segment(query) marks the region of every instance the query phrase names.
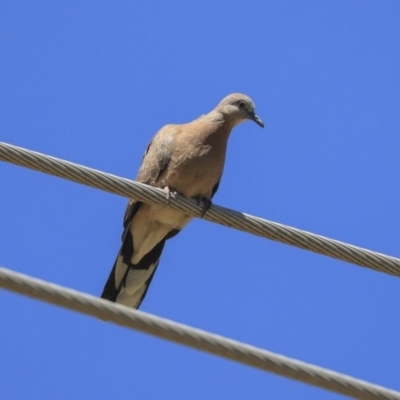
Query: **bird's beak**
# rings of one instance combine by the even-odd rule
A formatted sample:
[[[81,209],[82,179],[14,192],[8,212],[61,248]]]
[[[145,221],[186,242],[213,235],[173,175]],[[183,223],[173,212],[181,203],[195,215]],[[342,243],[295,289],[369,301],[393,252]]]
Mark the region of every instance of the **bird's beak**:
[[[249,113],[249,119],[250,119],[256,123],[261,127],[264,128],[264,124],[262,120],[254,113],[254,111],[250,112]]]

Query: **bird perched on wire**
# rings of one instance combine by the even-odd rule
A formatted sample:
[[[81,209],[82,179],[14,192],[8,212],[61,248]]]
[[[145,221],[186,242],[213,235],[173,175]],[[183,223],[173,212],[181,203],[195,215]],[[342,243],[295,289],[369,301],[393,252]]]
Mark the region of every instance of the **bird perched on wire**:
[[[245,94],[231,94],[223,99],[212,111],[187,124],[177,125],[166,125],[153,137],[144,155],[136,181],[165,189],[167,198],[178,194],[204,202],[204,213],[211,205],[211,200],[218,188],[223,171],[229,135],[235,126],[247,120],[255,121],[259,126],[264,127],[262,120],[256,115],[253,101]],[[177,210],[157,205],[151,205],[130,199],[124,216],[122,240],[122,245],[103,291],[101,297],[137,309],[143,300],[159,263],[165,242],[179,233],[193,217]]]

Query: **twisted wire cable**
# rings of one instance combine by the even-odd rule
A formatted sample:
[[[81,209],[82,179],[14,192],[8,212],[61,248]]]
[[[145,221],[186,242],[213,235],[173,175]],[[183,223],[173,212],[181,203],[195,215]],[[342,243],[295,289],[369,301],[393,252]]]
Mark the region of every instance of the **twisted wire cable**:
[[[400,259],[358,247],[311,233],[219,206],[214,205],[206,212],[203,219],[232,228],[311,251],[344,261],[399,277],[400,273]],[[163,190],[147,185],[46,155],[8,144],[0,142],[0,159],[14,164],[63,178],[95,188],[148,203],[161,205],[179,210],[196,217],[201,217],[203,208],[196,201],[180,196],[167,200]]]
[[[358,399],[373,400],[400,400],[400,393],[374,384],[310,364],[293,359],[243,343],[136,310],[66,288],[5,269],[0,267],[0,287],[21,294],[88,315],[132,329],[232,360],[250,366],[277,374]]]

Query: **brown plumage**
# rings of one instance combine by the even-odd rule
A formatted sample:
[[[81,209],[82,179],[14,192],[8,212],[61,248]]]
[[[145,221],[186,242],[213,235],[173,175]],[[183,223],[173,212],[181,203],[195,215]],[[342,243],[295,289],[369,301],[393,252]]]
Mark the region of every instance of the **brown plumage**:
[[[165,189],[168,197],[170,192],[204,201],[207,206],[211,205],[211,200],[217,189],[223,172],[228,138],[234,126],[246,120],[252,120],[262,127],[264,123],[254,114],[254,103],[248,96],[241,94],[231,94],[223,99],[214,110],[187,124],[177,125],[166,125],[154,136],[146,151],[136,180],[148,184]],[[125,214],[121,248],[102,294],[102,297],[137,309],[143,300],[158,264],[166,240],[176,235],[192,218],[184,213],[169,208],[141,203],[131,199],[128,204]]]

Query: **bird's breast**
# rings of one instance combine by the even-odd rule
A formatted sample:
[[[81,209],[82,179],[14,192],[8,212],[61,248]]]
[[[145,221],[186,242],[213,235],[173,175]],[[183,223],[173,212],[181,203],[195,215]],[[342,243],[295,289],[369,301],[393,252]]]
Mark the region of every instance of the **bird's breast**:
[[[169,165],[167,173],[162,182],[163,186],[167,186],[187,197],[194,197],[198,196],[211,198],[213,189],[217,182],[219,181],[222,174],[225,158],[225,150],[216,148],[210,145],[203,145],[192,149],[174,161],[173,165]]]

